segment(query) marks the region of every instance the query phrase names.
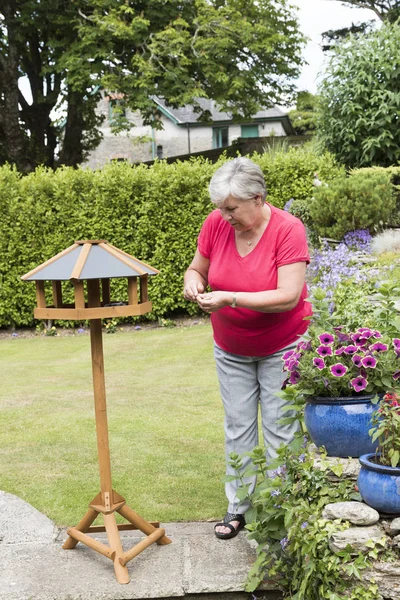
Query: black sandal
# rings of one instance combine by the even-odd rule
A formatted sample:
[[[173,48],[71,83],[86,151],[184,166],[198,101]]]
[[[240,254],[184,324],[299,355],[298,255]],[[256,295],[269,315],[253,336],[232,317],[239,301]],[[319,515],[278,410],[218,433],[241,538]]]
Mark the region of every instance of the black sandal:
[[[222,522],[217,523],[214,527],[214,531],[217,538],[222,539],[229,539],[234,537],[238,534],[240,530],[244,528],[245,524],[245,519],[243,514],[238,514],[226,513]],[[216,532],[215,528],[220,526],[224,526],[230,529],[230,533],[226,533]],[[237,521],[240,523],[236,529],[231,523],[233,521]]]

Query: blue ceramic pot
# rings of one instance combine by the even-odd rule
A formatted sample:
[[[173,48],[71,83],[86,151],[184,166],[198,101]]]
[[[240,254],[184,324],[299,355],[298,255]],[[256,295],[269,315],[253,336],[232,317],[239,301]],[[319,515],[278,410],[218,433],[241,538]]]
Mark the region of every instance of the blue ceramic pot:
[[[372,443],[368,432],[371,427],[371,416],[378,406],[371,402],[374,395],[367,396],[327,398],[323,397],[308,398],[305,408],[305,424],[312,440],[318,447],[325,446],[328,456],[343,457],[359,457],[364,454],[376,452],[378,441]]]
[[[372,453],[361,456],[359,459],[361,466],[358,478],[358,485],[359,491],[365,503],[382,513],[389,515],[400,515],[400,467],[395,468],[381,465],[373,460],[379,457],[379,454]]]

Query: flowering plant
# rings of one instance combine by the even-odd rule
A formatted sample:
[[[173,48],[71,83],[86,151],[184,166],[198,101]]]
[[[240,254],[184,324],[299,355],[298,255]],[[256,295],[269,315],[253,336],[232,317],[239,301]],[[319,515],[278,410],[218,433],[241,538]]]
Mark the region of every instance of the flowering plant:
[[[373,425],[369,433],[373,442],[378,439],[379,443],[377,450],[377,461],[381,464],[393,467],[397,467],[400,462],[400,395],[395,392],[385,394],[381,402],[377,411],[373,413],[371,420]]]
[[[288,374],[285,384],[293,385],[302,396],[342,397],[355,396],[359,394],[383,394],[387,391],[392,391],[400,379],[400,337],[393,337],[372,327],[361,327],[354,331],[348,331],[341,325],[333,326],[324,292],[316,290],[313,301],[314,309],[313,321],[304,339],[298,343],[296,349],[287,352],[283,355],[284,369]]]

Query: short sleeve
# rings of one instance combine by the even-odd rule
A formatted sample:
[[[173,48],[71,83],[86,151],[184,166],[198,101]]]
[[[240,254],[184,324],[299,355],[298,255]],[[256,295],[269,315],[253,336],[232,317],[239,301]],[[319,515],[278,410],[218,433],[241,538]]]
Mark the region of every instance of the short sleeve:
[[[276,261],[277,267],[298,262],[305,262],[308,264],[310,260],[305,228],[302,222],[299,219],[295,218],[280,231],[276,251]]]
[[[214,211],[209,214],[203,224],[198,237],[198,249],[201,255],[206,258],[210,258],[215,239],[216,225],[216,218],[218,215],[218,211]]]

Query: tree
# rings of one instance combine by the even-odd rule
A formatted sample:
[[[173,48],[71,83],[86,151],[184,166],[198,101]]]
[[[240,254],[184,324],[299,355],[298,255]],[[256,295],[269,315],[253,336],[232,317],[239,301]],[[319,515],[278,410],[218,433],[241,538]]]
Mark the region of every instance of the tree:
[[[377,17],[383,22],[395,23],[400,17],[400,0],[340,0],[342,5],[346,6],[369,9],[374,12]],[[328,51],[339,41],[351,34],[362,34],[370,31],[374,21],[368,21],[356,24],[353,23],[350,27],[334,30],[328,30],[322,34],[323,42],[322,51]],[[330,0],[334,2],[339,0]]]
[[[201,119],[210,116],[201,112],[195,98],[204,97],[213,98],[223,110],[229,110],[235,117],[252,115],[262,105],[289,102],[295,89],[293,82],[298,75],[304,38],[299,31],[295,10],[284,0],[136,0],[3,0],[0,9],[0,160],[8,160],[24,171],[29,171],[39,164],[53,166],[57,164],[77,165],[99,141],[99,120],[96,109],[102,87],[122,96],[121,107],[140,111],[146,123],[159,126],[152,97],[161,96],[173,107],[191,103],[197,106]],[[31,104],[18,86],[20,76],[28,79],[32,95]],[[114,126],[120,129],[128,126],[122,114]],[[64,108],[65,118],[56,119],[54,113]]]
[[[352,36],[334,49],[327,66],[325,78],[322,82],[319,89],[321,100],[318,127],[318,135],[328,150],[334,153],[338,160],[350,167],[357,167],[375,165],[388,166],[400,161],[400,56],[398,51],[400,42],[400,24],[388,24],[383,25],[379,30],[357,38]]]
[[[316,128],[317,114],[317,109],[318,97],[307,91],[300,91],[297,96],[296,109],[290,111],[288,114],[296,134],[300,135],[313,134]]]

